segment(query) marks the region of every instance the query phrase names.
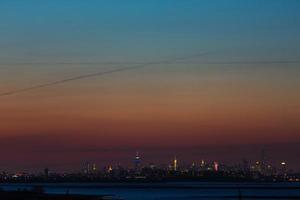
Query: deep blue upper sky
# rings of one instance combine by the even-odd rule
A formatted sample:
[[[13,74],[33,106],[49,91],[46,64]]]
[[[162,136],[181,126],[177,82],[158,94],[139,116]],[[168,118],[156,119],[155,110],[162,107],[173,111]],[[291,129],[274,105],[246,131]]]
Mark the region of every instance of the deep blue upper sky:
[[[296,0],[177,0],[87,0],[46,0],[42,1],[34,0],[19,1],[4,0],[0,1],[0,58],[2,62],[62,60],[66,61],[105,60],[140,60],[196,53],[202,50],[207,51],[220,51],[224,53],[230,51],[235,55],[242,52],[251,57],[264,56],[296,59],[299,54],[300,16],[300,2]]]

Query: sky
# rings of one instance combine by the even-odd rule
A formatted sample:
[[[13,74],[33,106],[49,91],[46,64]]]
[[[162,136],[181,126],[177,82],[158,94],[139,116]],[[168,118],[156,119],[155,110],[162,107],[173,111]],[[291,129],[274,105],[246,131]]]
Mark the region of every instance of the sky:
[[[269,161],[275,164],[285,160],[292,169],[300,170],[300,159],[295,152],[300,152],[300,44],[300,2],[296,0],[93,0],[81,0],[0,0],[0,170],[21,170],[36,171],[48,167],[54,170],[78,170],[87,161],[94,162],[99,165],[118,164],[130,165],[137,149],[141,154],[144,164],[154,161],[164,165],[170,162],[176,154],[180,163],[198,162],[202,159],[227,163],[235,163],[245,159],[253,161],[260,158],[261,149],[265,150]]]

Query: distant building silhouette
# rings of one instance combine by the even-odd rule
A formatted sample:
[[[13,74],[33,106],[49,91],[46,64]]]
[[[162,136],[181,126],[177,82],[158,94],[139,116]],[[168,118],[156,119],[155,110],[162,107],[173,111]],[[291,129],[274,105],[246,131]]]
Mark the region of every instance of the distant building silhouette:
[[[138,171],[140,170],[141,159],[139,155],[139,153],[140,152],[136,151],[136,156],[135,154],[134,162],[135,170]]]

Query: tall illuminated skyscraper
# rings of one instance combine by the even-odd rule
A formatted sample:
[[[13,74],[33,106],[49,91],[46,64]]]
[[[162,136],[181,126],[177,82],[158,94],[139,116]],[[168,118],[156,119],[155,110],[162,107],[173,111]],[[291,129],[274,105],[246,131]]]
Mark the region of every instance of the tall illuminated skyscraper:
[[[214,170],[217,172],[219,170],[219,166],[218,162],[215,161],[214,164]]]
[[[286,178],[287,176],[287,163],[284,161],[282,161],[281,164],[280,174],[284,177],[282,178]]]
[[[112,166],[110,164],[107,170],[108,173],[111,173],[113,170]]]
[[[177,159],[175,155],[173,162],[173,165],[174,171],[177,171],[178,168]]]
[[[137,150],[136,155],[134,161],[135,168],[137,171],[140,167],[141,157],[140,159],[139,153]]]
[[[200,166],[203,170],[205,168],[205,164],[206,165],[204,160],[202,158]]]
[[[96,164],[94,162],[92,168],[92,169],[94,173],[97,169]]]

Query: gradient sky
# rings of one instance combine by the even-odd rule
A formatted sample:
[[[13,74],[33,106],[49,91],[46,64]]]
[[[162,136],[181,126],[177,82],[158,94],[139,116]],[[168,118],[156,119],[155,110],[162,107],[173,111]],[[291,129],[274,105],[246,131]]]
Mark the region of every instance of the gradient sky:
[[[68,78],[136,65],[140,63],[156,62],[204,53],[205,55],[188,59],[73,81],[62,84],[7,96],[0,96],[0,169],[36,170],[46,167],[56,170],[79,169],[85,161],[95,162],[99,165],[122,163],[129,165],[136,150],[140,151],[145,162],[169,163],[175,154],[181,162],[198,162],[202,159],[219,160],[226,163],[237,162],[244,158],[252,160],[259,159],[261,149],[265,149],[270,160],[276,162],[287,160],[293,168],[300,169],[300,160],[297,154],[300,150],[300,15],[300,1],[295,0],[103,0],[0,0],[0,93],[7,92]]]

